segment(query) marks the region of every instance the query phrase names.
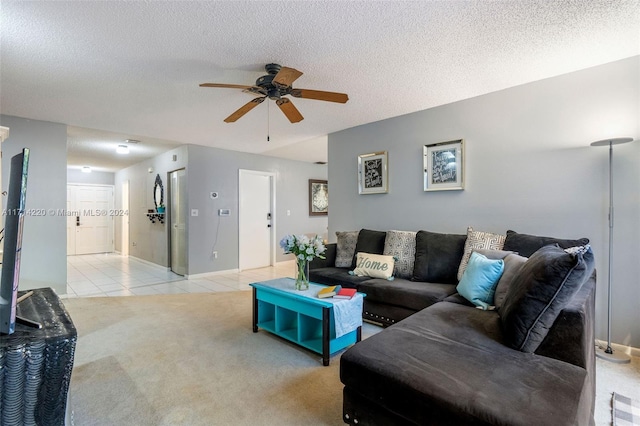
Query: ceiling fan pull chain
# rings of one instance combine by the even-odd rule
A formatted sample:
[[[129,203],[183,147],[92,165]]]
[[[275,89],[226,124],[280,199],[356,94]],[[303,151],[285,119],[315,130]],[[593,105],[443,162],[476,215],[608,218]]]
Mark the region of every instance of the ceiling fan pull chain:
[[[270,103],[267,103],[267,142],[271,141],[270,140]]]

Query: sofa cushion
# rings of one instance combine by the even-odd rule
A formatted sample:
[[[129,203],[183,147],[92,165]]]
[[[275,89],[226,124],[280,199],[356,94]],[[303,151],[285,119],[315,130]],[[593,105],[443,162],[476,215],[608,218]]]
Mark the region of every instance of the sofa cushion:
[[[358,289],[367,295],[365,299],[369,302],[379,302],[391,305],[402,306],[417,311],[443,300],[448,296],[455,293],[455,285],[451,284],[438,284],[418,282],[414,282],[406,279],[397,278],[393,281],[389,281],[382,279],[370,279],[359,284]]]
[[[499,279],[502,275],[504,270],[504,261],[501,259],[489,259],[485,256],[474,251],[470,257],[469,261],[461,280],[456,288],[461,295],[475,305],[486,310],[492,308],[494,304],[494,300],[495,288]]]
[[[416,237],[416,256],[412,279],[415,281],[421,281],[435,283],[457,284],[457,273],[464,250],[466,235],[448,234],[435,233],[422,230],[417,232]]]
[[[343,287],[358,288],[359,283],[372,279],[369,277],[360,277],[349,274],[349,269],[345,268],[325,267],[324,268],[310,269],[309,274],[309,278],[311,282],[328,285],[342,285]]]
[[[386,232],[365,229],[359,230],[355,251],[352,260],[351,269],[354,269],[356,265],[356,257],[357,253],[362,252],[374,254],[383,254],[386,234]]]
[[[588,424],[589,409],[583,410],[588,377],[585,369],[557,360],[515,351],[504,344],[499,315],[494,311],[484,311],[452,303],[438,303],[354,345],[341,356],[340,377],[346,388],[356,392],[391,412],[402,414],[406,424],[452,424],[565,425]]]
[[[538,236],[518,233],[512,230],[507,230],[503,249],[516,252],[521,256],[529,257],[539,249],[546,245],[557,244],[562,248],[566,248],[578,246],[586,246],[589,242],[589,238],[581,238],[576,240],[562,239],[552,237]]]
[[[504,271],[496,286],[494,297],[494,305],[498,310],[502,305],[507,291],[515,275],[524,262],[526,262],[527,258],[518,255],[512,251],[481,249],[475,249],[474,251],[484,255],[485,256],[490,259],[500,259],[504,260]]]
[[[589,246],[568,252],[557,245],[548,245],[536,251],[520,269],[510,285],[500,311],[502,326],[509,345],[524,352],[534,352],[545,337],[561,311],[592,273],[594,268],[593,254]]]
[[[505,266],[503,273],[497,284],[494,296],[494,304],[496,309],[500,310],[504,302],[508,290],[514,278],[527,260],[527,258],[514,253],[510,253],[504,257]]]
[[[361,252],[357,254],[356,268],[352,271],[353,275],[360,276],[365,276],[374,278],[393,279],[393,275],[395,260],[392,256],[379,255]]]
[[[483,249],[502,250],[504,245],[505,235],[496,234],[488,232],[478,231],[474,231],[472,227],[467,227],[467,237],[465,243],[463,255],[458,270],[457,279],[461,280],[469,260],[471,253],[474,249]]]
[[[359,231],[336,231],[337,243],[335,265],[337,267],[342,267],[347,268],[351,267],[354,255]]]
[[[396,259],[394,275],[401,278],[411,279],[413,274],[416,246],[416,232],[410,231],[401,231],[389,230],[386,234],[384,249],[382,254],[394,256]]]

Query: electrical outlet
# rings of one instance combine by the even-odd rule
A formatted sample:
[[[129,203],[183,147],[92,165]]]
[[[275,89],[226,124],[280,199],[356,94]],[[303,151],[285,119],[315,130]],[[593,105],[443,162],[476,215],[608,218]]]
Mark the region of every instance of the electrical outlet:
[[[218,253],[217,251],[213,251],[212,254],[213,258],[216,259],[218,258]]]
[[[137,246],[137,244],[134,240],[134,242],[132,242],[132,246],[135,247]]]

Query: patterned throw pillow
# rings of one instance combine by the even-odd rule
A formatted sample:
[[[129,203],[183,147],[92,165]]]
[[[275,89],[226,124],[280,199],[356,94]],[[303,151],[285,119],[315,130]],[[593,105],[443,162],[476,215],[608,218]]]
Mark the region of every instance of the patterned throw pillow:
[[[465,243],[464,252],[458,271],[457,278],[461,279],[469,261],[471,253],[474,249],[480,249],[503,250],[505,240],[506,236],[487,232],[474,231],[472,227],[468,227],[467,232],[467,238]]]
[[[417,232],[407,231],[398,231],[392,230],[387,232],[383,254],[395,257],[396,258],[394,275],[400,278],[410,279],[413,275],[416,247],[416,236]]]
[[[337,231],[336,234],[337,238],[336,255],[335,266],[337,267],[350,268],[354,257],[359,231],[349,231],[343,232]]]

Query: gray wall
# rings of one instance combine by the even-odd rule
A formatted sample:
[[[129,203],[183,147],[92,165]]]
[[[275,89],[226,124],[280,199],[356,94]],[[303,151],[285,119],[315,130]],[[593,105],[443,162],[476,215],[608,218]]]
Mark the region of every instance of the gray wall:
[[[67,168],[67,183],[86,184],[109,185],[114,185],[115,179],[115,174],[110,172],[93,171],[90,173],[84,173],[80,170]]]
[[[20,289],[51,287],[59,294],[65,294],[67,277],[66,252],[66,217],[50,214],[49,210],[66,210],[66,155],[67,125],[2,115],[0,119],[0,125],[10,128],[10,136],[2,145],[2,190],[6,191],[8,187],[11,157],[15,155],[25,147],[30,148],[30,157],[26,209],[35,213],[25,216],[20,275]],[[3,206],[6,201],[3,196]],[[45,215],[38,214],[45,211]]]
[[[194,274],[238,268],[238,193],[239,169],[255,170],[276,173],[276,209],[275,216],[276,236],[278,240],[286,234],[314,233],[322,236],[327,234],[327,216],[308,216],[308,179],[327,179],[327,166],[199,146],[189,145],[188,189],[189,209],[199,209],[199,217],[189,217],[189,274]],[[230,217],[218,217],[217,210],[221,208],[231,209]],[[276,251],[276,261],[288,260],[290,256],[284,256],[278,245]],[[218,258],[212,259],[211,254],[216,236],[218,230],[216,247]],[[218,199],[212,200],[208,194],[216,190],[220,195]],[[288,209],[292,215],[285,215]],[[332,190],[331,181],[328,189]],[[222,221],[218,228],[218,220]]]
[[[407,115],[365,125],[329,135],[329,174],[331,183],[329,229],[333,241],[337,230],[376,229],[426,230],[463,234],[469,225],[478,230],[503,233],[509,228],[522,233],[572,238],[590,237],[597,260],[598,275],[596,336],[606,340],[608,232],[608,149],[588,146],[592,141],[621,136],[640,137],[640,57],[636,57]],[[612,338],[614,342],[640,347],[640,261],[640,141],[614,148],[615,217]],[[466,142],[466,185],[464,191],[422,192],[422,145],[461,138]],[[388,151],[390,193],[358,196],[357,175],[357,155],[382,150]]]
[[[114,203],[116,209],[122,209],[122,186],[124,181],[129,180],[130,201],[129,216],[129,255],[163,266],[169,266],[168,247],[168,224],[152,223],[146,215],[147,211],[155,208],[153,192],[156,175],[159,174],[162,180],[165,191],[164,201],[167,205],[168,172],[185,168],[188,160],[187,147],[183,146],[166,152],[156,157],[119,171],[115,174]],[[115,251],[122,252],[122,223],[123,219],[115,221]],[[153,172],[149,173],[149,168],[153,168]],[[175,154],[177,161],[172,161]]]
[[[168,224],[152,224],[145,215],[147,209],[153,208],[153,185],[157,172],[162,177],[165,188],[165,205],[167,201],[168,172],[186,168],[188,210],[199,209],[198,217],[187,217],[188,238],[187,275],[238,269],[238,169],[258,170],[276,173],[276,204],[275,223],[278,240],[287,233],[315,233],[326,236],[328,221],[326,216],[308,216],[308,179],[327,179],[327,166],[193,145],[186,145],[118,172],[115,176],[115,204],[117,209],[122,207],[122,182],[130,180],[130,255],[164,266],[169,266],[168,247]],[[116,250],[121,252],[121,222],[116,220]],[[219,217],[216,212],[221,208],[230,209],[231,215],[227,217]],[[288,260],[277,246],[276,261]],[[213,201],[208,194],[213,191],[219,192],[219,198]],[[218,259],[210,257],[215,241]],[[171,161],[174,154],[179,158],[177,162]],[[154,168],[154,173],[148,173],[149,166]],[[291,212],[290,216],[285,215],[287,210]]]

